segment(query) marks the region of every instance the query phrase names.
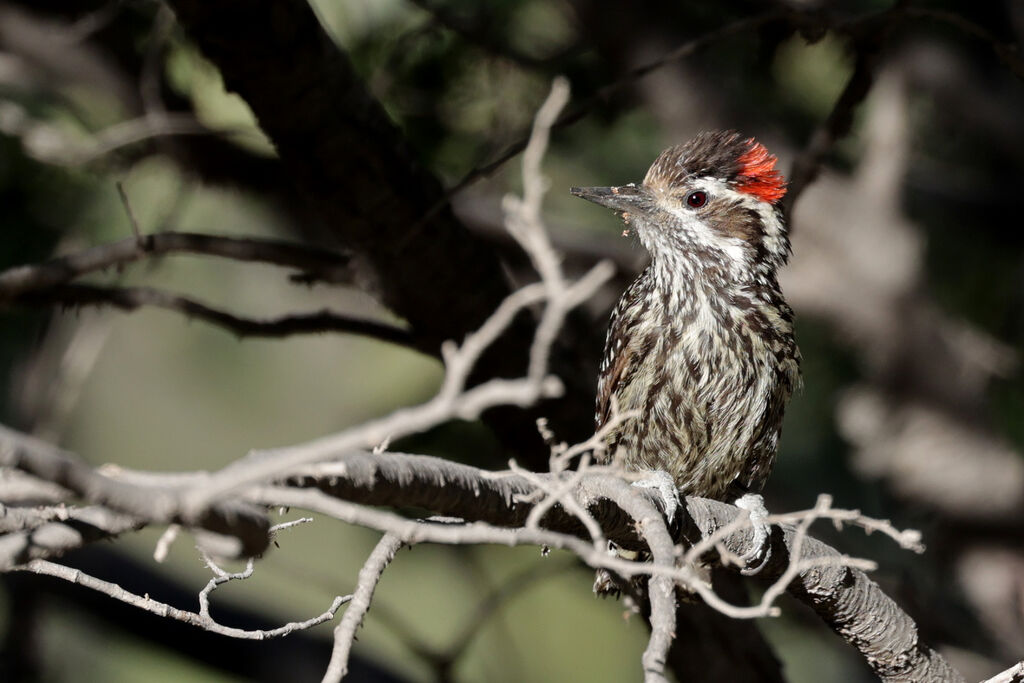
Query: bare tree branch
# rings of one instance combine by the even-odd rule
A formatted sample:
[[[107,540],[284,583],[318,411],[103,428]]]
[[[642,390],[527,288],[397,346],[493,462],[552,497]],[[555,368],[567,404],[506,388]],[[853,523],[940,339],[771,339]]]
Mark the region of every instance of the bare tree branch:
[[[70,490],[90,503],[103,505],[117,511],[156,523],[180,523],[236,538],[239,545],[235,550],[239,555],[251,557],[260,554],[268,544],[269,522],[263,512],[249,505],[231,501],[214,503],[192,520],[185,520],[176,514],[174,501],[177,495],[173,488],[158,489],[123,483],[99,473],[77,456],[27,435],[21,434],[0,425],[0,466],[17,468]]]
[[[334,645],[329,666],[323,677],[324,683],[334,683],[341,680],[348,671],[348,662],[355,635],[369,609],[373,595],[384,571],[402,545],[402,541],[389,534],[385,534],[371,553],[358,575],[357,587],[342,619],[334,631]]]
[[[772,559],[759,578],[783,588],[813,608],[838,634],[859,649],[883,680],[920,680],[955,681],[960,679],[942,657],[920,642],[914,622],[857,567],[860,563],[807,536],[805,527],[818,516],[829,517],[828,511],[820,506],[815,510],[786,516],[792,520],[801,515],[801,527],[786,526],[772,537]],[[569,549],[591,566],[605,566],[625,575],[640,573],[670,577],[689,586],[696,586],[687,566],[659,569],[657,565],[644,565],[610,557],[593,546],[564,533],[585,534],[579,521],[558,505],[542,520],[543,528],[502,528],[476,521],[459,527],[426,525],[385,512],[354,505],[317,492],[277,488],[252,489],[248,496],[253,502],[285,504],[310,509],[350,522],[393,533],[409,542],[530,544]],[[749,523],[736,507],[715,501],[690,498],[683,522],[683,536],[698,553],[720,542],[733,554],[742,555],[750,541]],[[453,509],[465,510],[451,490],[462,486],[464,496],[477,492],[488,501],[486,490],[502,484],[520,487],[514,474],[496,479],[491,475],[476,481],[443,478],[435,471],[433,481],[434,492],[422,492],[432,477],[402,477],[410,492],[416,491],[420,500],[453,501]],[[592,475],[598,478],[581,481],[580,499],[591,500],[590,513],[602,523],[607,537],[629,543],[624,527],[615,528],[621,518],[607,498],[599,500],[608,475]],[[362,483],[362,501],[370,504],[387,502],[393,497],[384,491],[376,501],[373,493],[388,487],[383,481]],[[834,518],[861,523],[868,529],[882,529],[885,525],[844,510]],[[521,518],[530,505],[518,497],[507,503],[510,519]],[[771,614],[768,604],[734,610],[737,617]],[[915,537],[891,532],[889,536],[913,547]],[[368,454],[360,457],[379,458],[383,466],[387,459],[416,457]],[[626,486],[629,491],[617,500],[624,501],[642,489]],[[429,467],[431,463],[419,456],[415,463]],[[452,510],[432,508],[440,514],[450,514]]]
[[[959,680],[942,658],[920,642],[913,621],[845,556],[806,535],[806,529],[787,527],[772,536],[772,559],[762,573],[761,580],[788,582],[788,592],[812,607],[836,632],[861,651],[884,680],[903,680],[921,673],[925,680]],[[326,488],[370,505],[390,505],[401,499],[406,505],[425,506],[440,514],[477,513],[465,519],[493,518],[500,524],[523,524],[532,505],[515,493],[535,491],[524,479],[511,473],[498,475],[424,456],[363,453],[345,457],[334,466],[319,466],[317,481]],[[279,487],[248,487],[239,493],[256,504],[300,507],[389,533],[406,542],[530,544],[569,549],[593,567],[608,567],[625,576],[641,573],[695,586],[689,566],[674,567],[675,549],[668,564],[644,564],[613,557],[576,535],[587,535],[577,517],[560,506],[554,506],[542,520],[542,529],[500,527],[480,521],[455,526],[427,524],[349,502],[318,491]],[[637,495],[653,505],[650,491],[628,486],[617,477],[595,473],[582,480],[576,497],[587,502],[587,510],[601,523],[606,537],[633,548],[639,541],[632,515],[640,515],[642,533],[664,528],[664,520],[651,518],[653,507],[624,511],[621,506],[639,505]],[[741,555],[751,539],[745,514],[727,503],[689,498],[681,532],[692,548],[711,550],[719,542],[732,554]],[[655,637],[671,631],[664,623],[653,635],[645,666],[653,676],[659,665],[660,641]],[[884,524],[846,511],[836,517],[874,529],[884,528]],[[149,474],[150,485],[144,488],[156,500],[162,488],[152,485],[161,477]],[[202,475],[172,475],[169,479],[176,487]],[[740,609],[736,616],[767,614],[763,605],[756,609]],[[793,514],[786,518],[826,516],[820,510]],[[666,543],[658,535],[647,537],[645,545]]]
[[[124,311],[133,311],[145,305],[181,313],[187,317],[204,321],[226,329],[238,337],[264,337],[277,338],[300,334],[335,332],[357,334],[418,350],[409,331],[386,323],[340,315],[327,310],[305,314],[291,314],[264,320],[240,317],[187,297],[148,287],[108,287],[78,284],[56,285],[39,291],[21,295],[18,300],[22,303],[43,303],[67,306],[112,306]]]
[[[807,563],[788,586],[789,593],[809,606],[840,636],[859,651],[876,674],[884,681],[893,683],[910,680],[954,682],[964,680],[941,655],[921,641],[915,622],[862,571],[851,567],[848,559],[832,548],[801,533],[799,528],[783,525],[781,534],[772,533],[772,558],[758,578],[778,583],[793,565]],[[706,527],[707,521],[718,516],[726,504],[704,499],[687,499],[689,516],[684,522],[684,536],[698,543],[715,532],[719,526]],[[736,545],[737,533],[722,541],[731,553],[742,554],[744,545]]]
[[[352,280],[349,257],[343,254],[300,244],[268,239],[230,237],[184,232],[164,232],[142,236],[141,240],[133,238],[94,247],[37,264],[16,266],[0,272],[0,302],[12,300],[24,294],[68,283],[84,275],[158,255],[185,253],[214,256],[248,262],[261,262],[299,270],[304,281],[349,284]]]
[[[234,638],[248,640],[263,640],[285,636],[298,631],[307,629],[333,619],[338,609],[348,601],[350,597],[336,597],[329,608],[322,614],[301,622],[291,622],[275,629],[265,630],[246,630],[224,626],[214,621],[208,614],[189,612],[155,600],[147,595],[141,596],[125,590],[116,584],[105,581],[66,566],[44,560],[32,560],[26,564],[12,568],[13,571],[23,571],[55,577],[102,593],[120,601],[156,615],[187,623],[207,631]],[[251,559],[245,572],[228,575],[228,580],[248,578],[252,573]]]
[[[638,530],[651,552],[653,568],[675,569],[675,544],[668,530],[668,525],[656,506],[648,499],[636,494],[637,489],[620,479],[609,478],[599,480],[593,495],[606,497],[613,501],[635,520]],[[651,635],[642,657],[645,683],[667,682],[664,672],[668,651],[676,634],[676,601],[675,582],[669,576],[652,573],[648,583],[648,596],[651,607],[650,621]]]
[[[108,508],[100,505],[81,507],[58,506],[38,507],[9,506],[9,501],[4,498],[6,504],[0,504],[0,572],[33,560],[60,556],[67,552],[99,540],[110,539],[127,532],[137,530],[146,525],[140,518],[115,512]]]
[[[862,651],[886,680],[899,680],[901,676],[923,674],[925,680],[958,680],[941,658],[919,642],[913,622],[860,571],[851,567],[857,563],[807,536],[804,528],[787,527],[773,538],[772,560],[761,579],[777,582],[814,608],[834,629]],[[399,485],[415,496],[405,499],[415,506],[431,499],[440,515],[473,510],[464,500],[477,495],[484,504],[477,508],[484,515],[501,518],[500,512],[487,512],[489,503],[507,505],[506,520],[524,520],[531,505],[512,493],[529,486],[514,474],[498,478],[479,471],[479,479],[468,478],[473,468],[454,466],[459,475],[449,478],[443,474],[452,464],[430,458],[392,454],[364,454],[342,461],[355,466],[321,471],[321,481],[340,490],[363,492],[352,497],[369,504],[389,504],[399,495],[389,488]],[[491,542],[506,544],[526,543],[568,548],[588,562],[626,573],[640,571],[662,574],[654,565],[641,569],[623,561],[612,560],[589,544],[573,539],[554,529],[584,533],[577,519],[559,506],[543,519],[544,529],[503,529],[479,523],[455,527],[425,525],[387,513],[356,506],[319,493],[276,489],[253,489],[248,496],[253,502],[284,504],[316,510],[343,520],[394,533],[407,542],[428,541],[450,543]],[[720,540],[734,555],[742,554],[750,538],[741,512],[727,504],[690,498],[684,529],[694,553],[703,553]],[[606,536],[628,544],[625,526],[614,528],[622,518],[608,504],[597,501],[589,509],[596,519],[605,522]],[[847,511],[834,515],[820,506],[815,510],[787,515],[790,520],[802,516],[805,523],[821,516],[860,523],[869,529],[882,530],[888,525]],[[917,542],[914,536],[888,532],[891,537],[912,548]],[[737,612],[737,617],[768,613],[763,607]],[[580,498],[594,500],[602,490],[592,488]],[[682,579],[681,569],[668,569],[666,575]],[[354,479],[344,486],[338,485],[343,472]],[[368,466],[367,459],[376,460],[379,467]],[[639,490],[629,486],[631,496]],[[853,605],[871,605],[868,610]],[[880,652],[897,654],[883,657]],[[440,507],[450,501],[451,508]]]
[[[1004,671],[980,683],[1020,683],[1024,682],[1024,661],[1021,661]]]

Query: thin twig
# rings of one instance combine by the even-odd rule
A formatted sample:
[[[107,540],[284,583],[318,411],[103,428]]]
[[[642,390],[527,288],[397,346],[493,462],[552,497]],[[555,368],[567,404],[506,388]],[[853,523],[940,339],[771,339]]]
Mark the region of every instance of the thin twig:
[[[898,530],[889,520],[881,520],[865,516],[858,510],[848,510],[831,508],[832,498],[826,494],[821,494],[814,510],[782,514],[770,515],[769,522],[775,524],[793,524],[813,513],[817,519],[827,519],[833,521],[835,528],[841,531],[843,524],[850,524],[863,528],[867,534],[878,532],[887,536],[897,543],[900,547],[920,554],[925,551],[920,531],[913,529]]]
[[[213,633],[244,640],[263,640],[280,637],[311,628],[332,619],[340,607],[350,600],[352,596],[336,597],[329,608],[322,614],[301,622],[291,622],[278,628],[266,630],[247,630],[229,627],[219,624],[207,615],[181,610],[170,605],[154,600],[147,595],[141,596],[125,590],[116,584],[105,581],[66,566],[44,560],[34,560],[26,564],[13,568],[12,571],[21,571],[50,576],[89,588],[115,599],[153,614],[183,622]]]
[[[537,487],[540,499],[536,501],[525,522],[526,528],[539,528],[541,521],[555,505],[559,505],[569,513],[579,519],[588,533],[596,548],[606,547],[607,541],[599,524],[575,496],[577,490],[589,467],[589,462],[585,455],[580,463],[579,468],[567,478],[548,484],[543,478],[516,466],[514,462],[510,463],[510,469]]]
[[[1004,43],[986,29],[962,15],[948,10],[925,7],[906,7],[901,12],[910,17],[931,19],[954,27],[987,43],[1010,71],[1019,79],[1024,80],[1024,60],[1021,56],[1021,45],[1017,43]]]
[[[552,561],[537,565],[533,565],[509,579],[505,580],[479,602],[474,612],[462,627],[451,643],[437,658],[444,662],[454,662],[469,646],[487,621],[505,602],[539,582],[550,577],[569,572],[579,564],[574,561],[559,563]]]
[[[79,284],[66,284],[19,296],[18,302],[57,304],[68,307],[91,306],[112,306],[124,311],[134,311],[143,307],[153,307],[180,313],[189,318],[203,321],[225,329],[238,337],[282,338],[294,335],[334,332],[356,334],[419,350],[410,331],[382,322],[351,317],[324,310],[312,313],[286,315],[275,318],[262,319],[246,318],[215,308],[191,298],[148,287],[109,287]]]
[[[70,282],[77,278],[91,273],[137,261],[148,256],[181,253],[213,256],[247,262],[259,262],[298,269],[307,282],[351,283],[350,258],[344,254],[295,243],[259,238],[241,238],[186,232],[162,232],[144,236],[141,250],[137,239],[129,239],[98,246],[36,264],[16,266],[0,272],[0,302],[11,300],[23,294]]]
[[[137,220],[132,208],[122,181],[115,181],[115,186],[118,192],[120,199],[130,223],[131,229],[137,245],[140,250],[144,248],[144,240]]]
[[[610,416],[596,432],[586,440],[567,448],[563,452],[553,455],[551,459],[551,472],[561,471],[575,458],[584,453],[590,452],[595,454],[595,459],[600,460],[596,455],[606,450],[607,439],[609,435],[626,421],[639,417],[642,411],[637,410],[619,411],[617,398],[612,395],[611,400]]]
[[[161,535],[154,548],[153,558],[156,562],[160,563],[164,562],[168,555],[171,546],[180,534],[182,527],[177,524],[170,524]]]
[[[335,683],[343,678],[348,670],[348,662],[355,635],[369,609],[373,595],[384,571],[403,544],[401,540],[390,534],[385,534],[371,553],[358,575],[357,585],[350,604],[334,632],[334,645],[329,665],[322,679],[323,683]]]
[[[685,42],[656,60],[632,70],[621,78],[600,88],[593,94],[559,117],[551,125],[551,130],[558,130],[569,126],[582,119],[600,105],[608,102],[612,96],[632,85],[638,80],[667,65],[690,56],[726,37],[756,28],[782,17],[783,13],[776,9],[741,19],[711,31],[697,38]],[[474,183],[489,176],[511,159],[525,150],[530,137],[525,136],[511,144],[493,160],[470,170],[463,178],[445,192],[444,196],[439,200],[419,219],[418,224],[424,224],[451,202],[452,198]]]
[[[571,47],[556,55],[543,57],[536,57],[517,49],[512,45],[487,31],[487,27],[495,23],[487,21],[488,17],[480,17],[473,26],[447,7],[424,0],[409,0],[412,4],[427,12],[438,23],[469,42],[498,57],[510,60],[521,66],[532,69],[543,69],[550,73],[553,65],[556,65],[563,60],[565,55],[572,52],[575,48]],[[487,9],[486,4],[472,6],[478,9]]]

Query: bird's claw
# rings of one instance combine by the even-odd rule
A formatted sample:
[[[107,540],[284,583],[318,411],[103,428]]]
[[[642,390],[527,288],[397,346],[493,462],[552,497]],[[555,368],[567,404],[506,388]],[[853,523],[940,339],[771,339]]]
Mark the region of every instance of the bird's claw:
[[[768,514],[762,495],[747,493],[735,501],[736,506],[748,512],[753,532],[752,547],[739,558],[745,566],[741,571],[744,576],[756,575],[765,567],[771,557],[771,548],[769,540],[771,526],[767,521]]]
[[[636,481],[631,485],[642,488],[656,488],[660,494],[663,505],[663,511],[670,524],[674,521],[675,516],[681,504],[679,491],[672,476],[664,470],[654,470],[644,473],[645,478]]]

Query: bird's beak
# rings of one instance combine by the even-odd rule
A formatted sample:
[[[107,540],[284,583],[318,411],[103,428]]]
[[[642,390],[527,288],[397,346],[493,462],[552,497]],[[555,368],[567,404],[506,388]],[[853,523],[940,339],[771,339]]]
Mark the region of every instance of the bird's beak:
[[[642,187],[634,185],[613,187],[589,187],[585,188],[575,187],[570,188],[570,192],[576,196],[617,211],[626,213],[641,210],[646,207],[650,198],[648,192]]]

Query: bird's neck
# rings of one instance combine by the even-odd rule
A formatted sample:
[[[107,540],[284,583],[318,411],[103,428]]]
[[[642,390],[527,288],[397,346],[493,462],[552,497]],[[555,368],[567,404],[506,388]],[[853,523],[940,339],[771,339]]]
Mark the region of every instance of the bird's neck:
[[[691,310],[697,313],[708,312],[715,314],[710,316],[697,316],[706,319],[720,317],[724,310],[736,307],[775,308],[783,298],[774,269],[759,269],[737,274],[723,260],[688,254],[684,256],[655,256],[640,278],[648,279],[650,288],[657,293],[656,299],[670,316],[675,312]]]

